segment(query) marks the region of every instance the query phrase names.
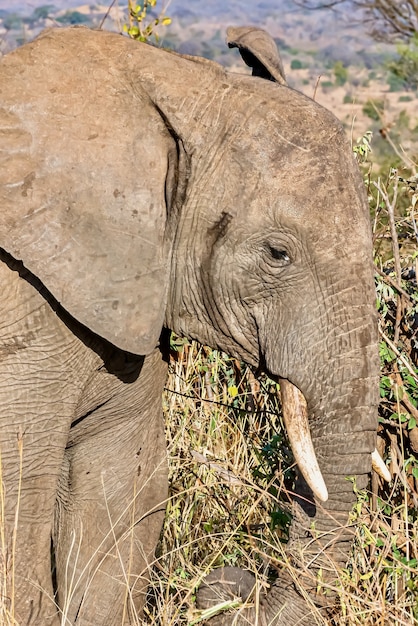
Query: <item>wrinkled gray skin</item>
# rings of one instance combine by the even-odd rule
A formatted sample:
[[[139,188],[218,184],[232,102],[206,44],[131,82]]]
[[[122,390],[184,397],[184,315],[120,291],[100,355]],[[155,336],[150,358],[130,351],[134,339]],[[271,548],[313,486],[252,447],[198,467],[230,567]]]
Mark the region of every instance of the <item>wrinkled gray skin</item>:
[[[76,29],[47,31],[39,38],[0,60],[0,152],[1,314],[0,381],[2,478],[5,488],[7,594],[10,599],[14,557],[14,612],[21,625],[57,626],[63,610],[68,624],[106,626],[132,623],[143,605],[148,576],[163,519],[167,485],[161,394],[167,372],[167,328],[226,352],[297,386],[307,399],[313,443],[330,496],[326,504],[315,501],[303,478],[298,481],[288,553],[301,575],[295,582],[284,571],[256,611],[245,609],[245,624],[314,624],[308,599],[321,603],[314,595],[317,568],[331,584],[350,551],[349,511],[354,499],[350,474],[364,487],[375,444],[378,364],[370,233],[363,185],[342,128],[334,117],[311,100],[286,86],[277,51],[266,34],[250,28],[229,30],[230,45],[239,47],[255,76],[234,75],[206,59],[178,56],[110,33]],[[210,576],[209,583],[225,578],[245,597],[253,580],[235,570],[217,571]],[[198,598],[203,607],[225,593],[221,585],[205,584]],[[19,510],[17,540],[13,550],[13,530],[17,505]],[[228,612],[214,620],[229,625],[235,617]],[[51,575],[51,540],[56,562],[55,584]]]

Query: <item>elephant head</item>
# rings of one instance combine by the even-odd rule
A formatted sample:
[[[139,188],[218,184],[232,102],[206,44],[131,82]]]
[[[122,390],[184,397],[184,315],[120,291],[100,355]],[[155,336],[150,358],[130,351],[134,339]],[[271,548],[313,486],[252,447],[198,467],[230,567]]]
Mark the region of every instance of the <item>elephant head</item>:
[[[330,585],[347,558],[352,536],[347,521],[354,498],[352,476],[360,488],[366,484],[375,446],[378,375],[377,336],[369,216],[363,184],[343,129],[334,116],[309,98],[288,87],[274,42],[260,29],[230,29],[229,45],[238,47],[254,76],[230,74],[215,63],[138,44],[113,34],[82,29],[53,30],[2,60],[1,81],[7,87],[0,114],[1,149],[7,151],[7,164],[2,181],[1,246],[39,278],[43,285],[73,318],[123,351],[145,356],[157,348],[162,326],[243,360],[281,381],[284,415],[299,467],[288,555],[300,570],[300,586],[315,599],[318,571]],[[312,624],[307,605],[294,581],[283,573],[262,603],[262,624]],[[227,575],[238,590],[243,575],[232,570],[214,573],[200,592],[202,606],[222,595],[222,581]],[[256,615],[246,608],[245,623],[257,623]],[[228,615],[218,619],[224,624],[234,619]]]

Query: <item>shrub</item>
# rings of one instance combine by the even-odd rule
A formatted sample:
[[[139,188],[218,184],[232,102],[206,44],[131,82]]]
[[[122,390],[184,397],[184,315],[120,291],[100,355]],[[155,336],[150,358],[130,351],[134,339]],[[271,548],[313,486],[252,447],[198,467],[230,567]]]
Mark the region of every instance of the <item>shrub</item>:
[[[390,72],[389,79],[389,84],[392,91],[398,91],[397,86],[401,84],[404,89],[411,90],[416,90],[418,87],[418,33],[417,32],[407,44],[399,44],[397,47],[398,57],[386,64]]]
[[[341,61],[337,61],[334,65],[333,70],[335,78],[335,84],[338,86],[342,86],[347,82],[348,76],[348,71],[347,69]]]
[[[292,59],[291,64],[290,66],[292,70],[298,70],[303,69],[304,65],[301,60],[297,59]]]
[[[332,87],[333,89],[334,85],[333,82],[329,80],[324,80],[326,81],[321,82],[321,87],[324,92],[329,91]]]
[[[33,12],[31,17],[32,21],[42,20],[48,18],[50,14],[54,9],[54,5],[48,4],[50,5],[43,5],[35,8]]]
[[[21,28],[23,23],[22,17],[16,13],[12,13],[7,15],[6,16],[3,20],[3,27],[7,30],[16,30]]]
[[[362,111],[365,115],[374,121],[379,121],[384,111],[384,102],[381,100],[369,100],[363,105]]]
[[[407,95],[402,95],[404,96],[400,96],[398,101],[401,102],[409,102],[413,100],[413,98],[411,96]]]
[[[406,89],[406,85],[404,80],[401,77],[391,73],[388,77],[387,81],[391,92],[396,92],[403,91]]]
[[[81,24],[89,22],[89,17],[86,15],[77,11],[67,11],[64,15],[56,18],[57,21],[63,24],[70,25],[74,25]]]

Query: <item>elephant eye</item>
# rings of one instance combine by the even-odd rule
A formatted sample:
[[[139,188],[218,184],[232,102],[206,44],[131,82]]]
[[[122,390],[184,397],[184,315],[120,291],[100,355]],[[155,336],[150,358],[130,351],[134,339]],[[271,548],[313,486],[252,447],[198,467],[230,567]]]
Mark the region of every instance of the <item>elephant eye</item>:
[[[281,264],[286,265],[290,263],[290,257],[286,250],[280,249],[281,248],[276,248],[270,245],[267,247],[272,258],[276,260],[281,262]]]

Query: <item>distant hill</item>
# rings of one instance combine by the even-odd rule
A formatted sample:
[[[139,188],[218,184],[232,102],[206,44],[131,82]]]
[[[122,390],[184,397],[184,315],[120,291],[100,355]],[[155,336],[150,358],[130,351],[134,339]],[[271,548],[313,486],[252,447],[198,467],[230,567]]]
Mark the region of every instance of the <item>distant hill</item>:
[[[228,14],[232,17],[240,16],[244,12],[253,20],[257,14],[262,15],[277,10],[281,11],[286,10],[300,11],[291,0],[170,0],[168,3],[163,0],[159,0],[160,7],[165,4],[169,4],[169,11],[171,15],[175,15],[184,16],[187,11],[190,14],[202,17],[219,16],[219,15]],[[80,0],[53,0],[50,2],[47,0],[0,0],[0,10],[19,13],[23,15],[28,15],[38,7],[46,5],[53,5],[57,10],[70,9],[81,5]],[[118,0],[119,6],[127,5],[126,0]],[[102,2],[108,6],[112,3],[111,2]],[[88,4],[95,5],[94,1]]]
[[[225,44],[225,32],[228,25],[252,24],[264,27],[275,39],[282,56],[290,85],[304,92],[334,112],[343,122],[355,137],[370,129],[375,131],[376,153],[383,153],[387,146],[379,134],[379,128],[393,129],[396,141],[402,142],[406,149],[418,142],[417,94],[402,92],[395,83],[391,83],[383,63],[396,52],[393,47],[376,43],[368,35],[360,22],[353,23],[351,14],[333,11],[308,11],[300,9],[290,0],[171,0],[165,13],[172,18],[172,25],[160,29],[160,45],[174,49],[181,53],[204,56],[242,72],[248,71],[236,50],[229,50]],[[45,27],[79,23],[96,27],[100,25],[110,5],[110,0],[102,0],[100,4],[81,0],[0,0],[0,54],[31,39]],[[127,20],[127,0],[119,0],[111,10],[102,28],[120,31]],[[164,0],[158,0],[157,10],[164,8]]]
[[[286,47],[321,53],[323,59],[339,60],[346,64],[365,64],[370,66],[381,57],[382,51],[369,37],[360,23],[352,24],[352,16],[343,11],[304,11],[290,0],[169,0],[167,14],[174,19],[172,27],[165,31],[164,44],[174,48],[182,43],[185,50],[192,50],[197,54],[210,55],[208,50],[219,46],[219,53],[211,53],[222,63],[230,62],[222,53],[225,28],[231,24],[251,24],[265,26],[274,37]],[[0,16],[9,28],[0,35],[0,51],[11,48],[14,42],[22,43],[24,39],[39,31],[44,25],[36,16],[48,12],[51,17],[62,21],[63,13],[76,10],[90,15],[92,23],[96,23],[105,13],[110,4],[110,0],[83,4],[82,0],[0,0]],[[127,0],[118,0],[112,10],[112,15],[126,13]],[[204,43],[203,34],[209,34],[213,41]],[[115,28],[115,21],[109,20],[104,27]],[[159,0],[157,10],[161,9],[167,2]],[[219,29],[219,37],[214,38]]]

